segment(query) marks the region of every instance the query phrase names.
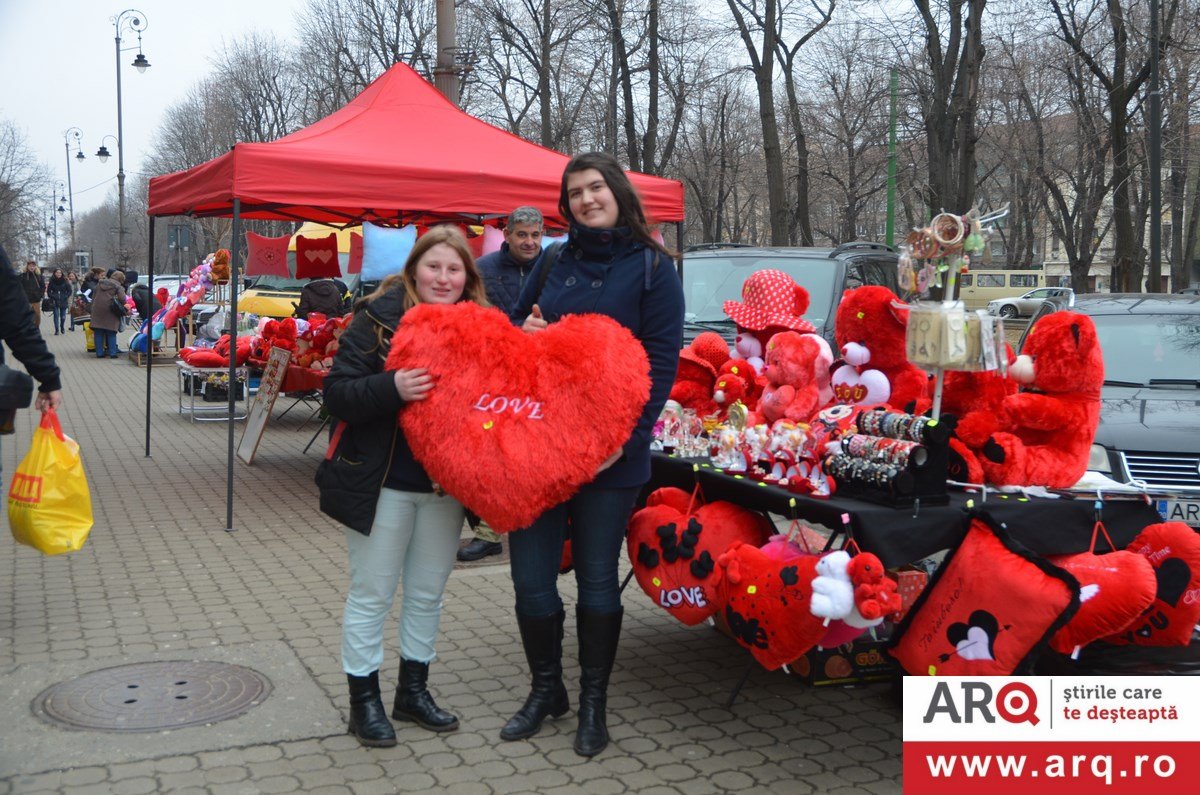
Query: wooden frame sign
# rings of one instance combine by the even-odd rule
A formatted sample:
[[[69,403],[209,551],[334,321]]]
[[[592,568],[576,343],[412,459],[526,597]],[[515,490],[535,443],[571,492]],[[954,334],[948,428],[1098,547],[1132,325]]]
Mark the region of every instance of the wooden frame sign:
[[[273,346],[260,380],[255,400],[249,412],[242,437],[236,451],[238,458],[248,465],[252,463],[288,368],[292,351]]]

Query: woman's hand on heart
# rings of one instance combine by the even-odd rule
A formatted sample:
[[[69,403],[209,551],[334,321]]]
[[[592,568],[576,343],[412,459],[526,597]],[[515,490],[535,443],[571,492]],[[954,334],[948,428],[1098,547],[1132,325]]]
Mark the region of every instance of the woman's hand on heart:
[[[394,371],[394,381],[399,396],[406,402],[413,402],[425,399],[429,391],[433,388],[434,382],[433,377],[424,368]]]

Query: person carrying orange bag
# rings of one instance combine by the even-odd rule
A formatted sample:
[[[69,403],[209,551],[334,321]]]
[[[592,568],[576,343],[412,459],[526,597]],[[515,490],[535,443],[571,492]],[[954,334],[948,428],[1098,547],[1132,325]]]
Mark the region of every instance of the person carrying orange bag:
[[[8,496],[8,518],[15,541],[34,547],[49,556],[81,549],[94,523],[90,494],[77,442],[64,435],[56,411],[49,408],[43,411],[39,427],[35,430],[30,449],[15,472]]]

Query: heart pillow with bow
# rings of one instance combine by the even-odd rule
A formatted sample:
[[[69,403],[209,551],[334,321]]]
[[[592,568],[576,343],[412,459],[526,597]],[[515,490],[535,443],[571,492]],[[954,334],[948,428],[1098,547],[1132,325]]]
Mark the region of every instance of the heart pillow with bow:
[[[818,643],[827,631],[822,619],[811,613],[812,582],[816,575],[817,556],[801,555],[790,561],[781,560],[750,544],[739,543],[730,548],[717,559],[723,572],[719,588],[719,599],[724,606],[723,615],[735,640],[748,649],[753,657],[769,671],[795,660]]]
[[[501,533],[527,526],[547,509],[561,503],[594,478],[600,465],[627,442],[650,395],[649,363],[641,343],[622,325],[601,315],[569,315],[536,334],[514,328],[502,311],[466,302],[451,305],[421,304],[406,312],[395,333],[386,363],[387,370],[425,368],[437,384],[425,399],[405,405],[398,419],[412,451],[432,480]]]
[[[699,624],[719,610],[718,587],[720,572],[716,566],[717,558],[734,543],[747,543],[758,546],[767,539],[772,527],[763,516],[728,502],[720,501],[694,506],[689,495],[677,489],[660,489],[648,497],[646,507],[636,512],[631,519],[627,535],[627,547],[635,577],[645,593],[659,606],[687,625]],[[687,503],[680,507],[678,495],[687,496]]]
[[[1071,654],[1078,648],[1100,638],[1123,631],[1154,602],[1156,588],[1155,569],[1145,557],[1129,551],[1119,551],[1101,555],[1086,553],[1048,557],[1050,562],[1072,574],[1080,583],[1080,609],[1070,621],[1051,638],[1050,646],[1061,653]]]
[[[1108,642],[1119,645],[1166,646],[1185,646],[1189,644],[1193,629],[1200,619],[1200,536],[1183,522],[1164,522],[1148,526],[1127,546],[1127,550],[1144,557],[1153,566],[1156,580],[1155,598],[1145,611],[1121,632],[1104,639]]]

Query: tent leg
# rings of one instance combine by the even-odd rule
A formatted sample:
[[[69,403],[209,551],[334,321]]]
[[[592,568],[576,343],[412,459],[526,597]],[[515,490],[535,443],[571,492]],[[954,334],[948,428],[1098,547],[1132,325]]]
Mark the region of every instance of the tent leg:
[[[742,675],[736,683],[731,691],[727,700],[724,705],[726,709],[731,709],[738,695],[748,679],[756,663],[752,657],[750,661]]]
[[[682,278],[683,274],[683,261],[684,239],[684,229],[682,220],[676,223],[676,249],[679,253],[679,258],[677,264],[678,275]]]
[[[239,269],[240,262],[241,210],[240,199],[235,198],[233,204],[233,216],[230,246],[230,310],[229,315],[230,355],[228,414],[227,489],[227,511],[226,532],[235,531],[233,512],[235,451],[235,416],[236,400],[240,392],[237,377],[236,337],[237,329],[237,297],[241,279]]]
[[[143,319],[146,327],[145,343],[146,347],[146,416],[145,457],[151,458],[151,407],[152,393],[151,388],[153,344],[150,332],[152,327],[154,292],[154,254],[155,216],[150,216],[148,220],[148,298],[146,303],[147,317]]]

